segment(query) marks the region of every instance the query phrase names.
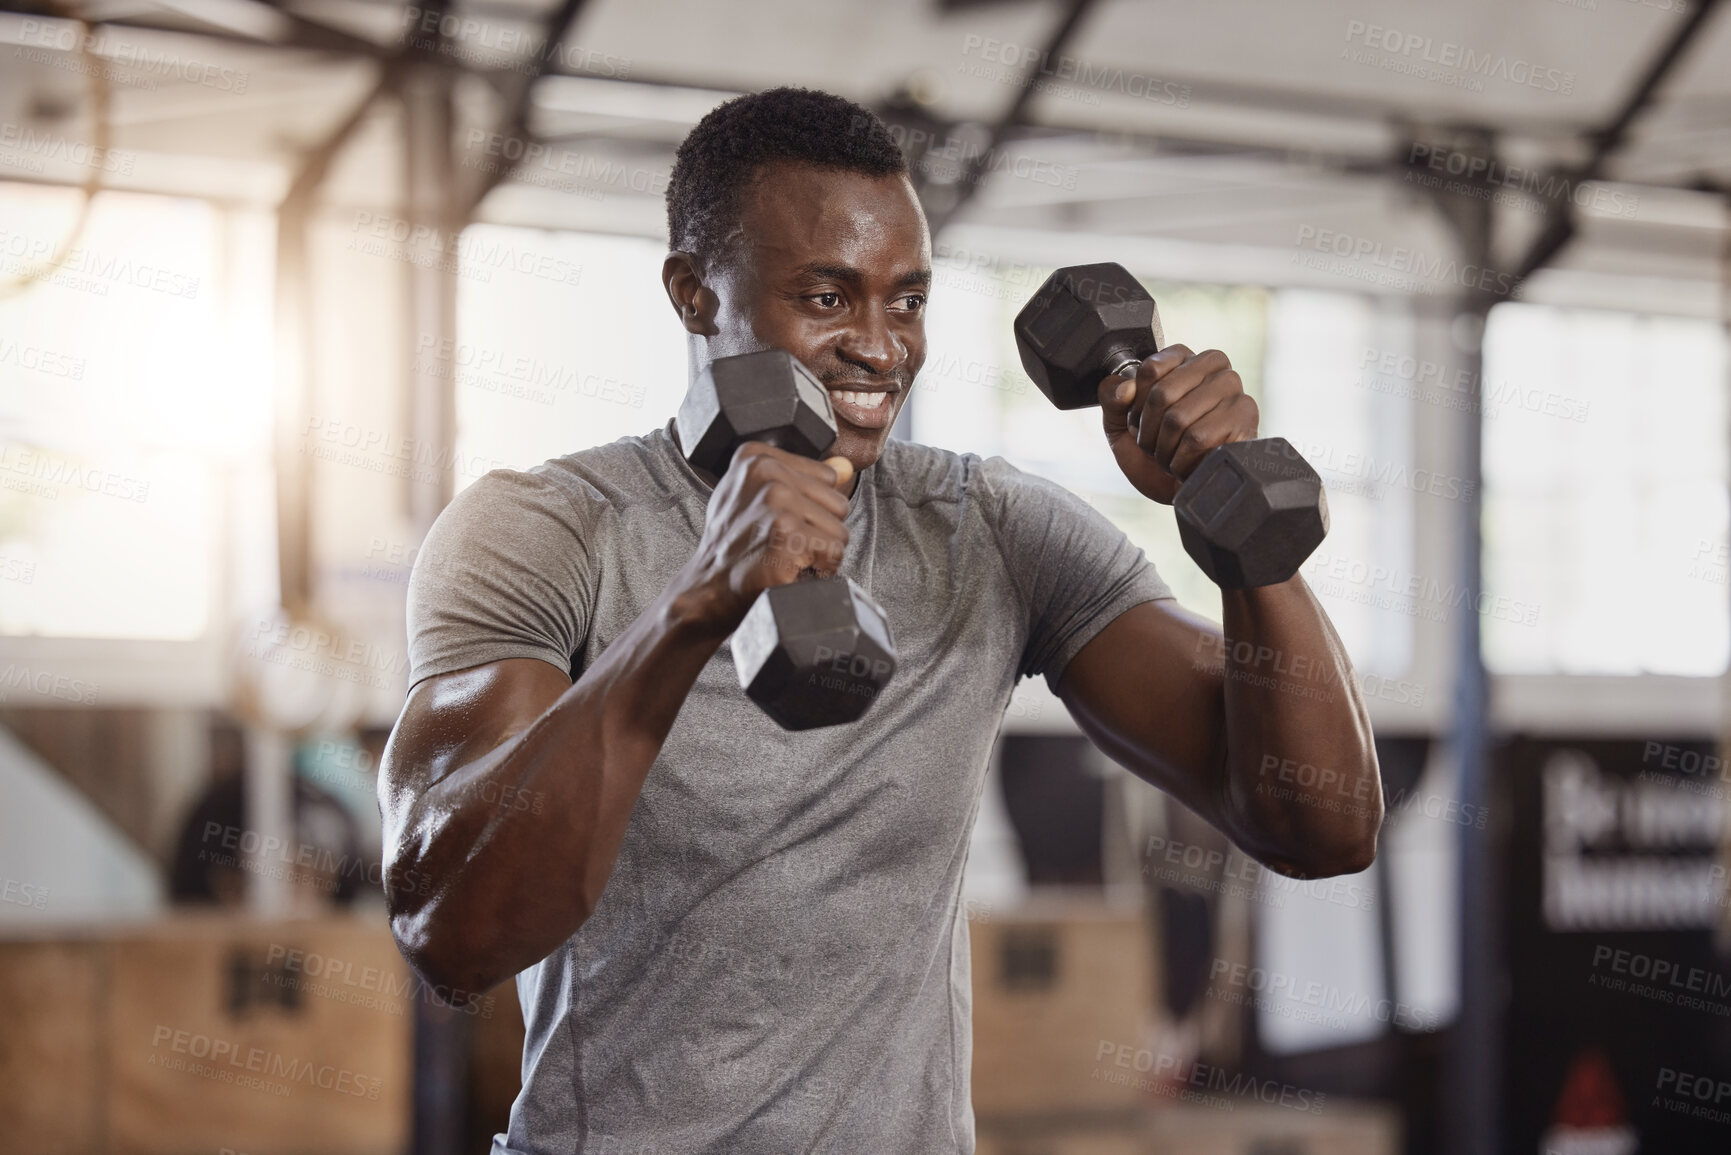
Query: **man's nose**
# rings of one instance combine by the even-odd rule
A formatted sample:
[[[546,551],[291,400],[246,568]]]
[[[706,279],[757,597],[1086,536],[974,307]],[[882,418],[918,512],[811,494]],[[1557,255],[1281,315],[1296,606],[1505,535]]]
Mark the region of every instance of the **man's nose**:
[[[877,375],[890,375],[905,362],[908,354],[906,344],[891,328],[886,317],[874,310],[872,315],[863,319],[845,333],[837,352],[846,360],[868,367]]]

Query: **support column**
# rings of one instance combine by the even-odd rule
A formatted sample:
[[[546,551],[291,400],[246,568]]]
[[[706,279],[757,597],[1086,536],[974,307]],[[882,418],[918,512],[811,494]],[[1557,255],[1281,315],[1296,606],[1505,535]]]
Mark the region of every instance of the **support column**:
[[[1455,1155],[1497,1155],[1501,1129],[1502,1019],[1505,982],[1501,958],[1501,914],[1490,831],[1468,825],[1458,828],[1459,1009],[1445,1066],[1445,1092],[1451,1129],[1444,1148]],[[1489,311],[1499,298],[1492,293],[1469,288],[1458,300],[1451,328],[1459,380],[1469,381],[1468,403],[1450,412],[1458,423],[1456,472],[1472,495],[1456,504],[1454,529],[1458,586],[1468,611],[1457,616],[1453,640],[1453,709],[1447,742],[1457,765],[1456,794],[1461,805],[1482,813],[1490,798],[1488,688],[1482,653],[1481,618],[1476,611],[1482,587],[1482,455],[1483,335]],[[1436,203],[1457,236],[1462,264],[1492,269],[1494,208],[1488,199],[1436,192]],[[1496,144],[1487,132],[1467,130],[1449,144],[1468,156],[1494,158]]]
[[[436,355],[446,341],[455,339],[457,240],[464,224],[455,209],[456,185],[451,137],[454,116],[451,87],[456,74],[431,62],[406,66],[400,91],[403,120],[404,190],[403,216],[412,226],[405,272],[408,281],[405,342],[407,427],[414,444],[412,466],[405,475],[405,506],[418,541],[455,493],[454,379],[441,368],[451,363]]]
[[[456,185],[452,144],[454,72],[430,60],[405,64],[400,84],[404,174],[403,216],[412,231],[405,266],[407,302],[402,346],[407,370],[404,388],[407,428],[412,441],[412,459],[404,478],[404,503],[417,547],[455,492],[456,430],[453,376],[441,370],[453,362],[438,355],[447,340],[455,340],[457,241],[464,223],[456,209]],[[416,1155],[457,1155],[466,1148],[470,1041],[470,1017],[422,997],[415,1000],[415,1086],[412,1152]]]

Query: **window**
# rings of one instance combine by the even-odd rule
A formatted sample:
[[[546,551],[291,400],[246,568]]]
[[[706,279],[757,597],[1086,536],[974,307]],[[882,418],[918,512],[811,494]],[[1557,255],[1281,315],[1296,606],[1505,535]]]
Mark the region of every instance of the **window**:
[[[462,253],[476,256],[481,272],[489,272],[487,252],[533,253],[533,267],[559,271],[558,278],[506,274],[458,278],[457,339],[449,350],[420,349],[418,356],[441,358],[436,370],[454,377],[459,460],[476,456],[526,470],[548,459],[658,428],[676,411],[687,389],[686,343],[659,279],[665,244],[647,239],[474,224],[464,233]]]
[[[103,192],[64,264],[44,280],[0,298],[0,634],[179,640],[202,637],[214,622],[221,500],[231,474],[268,468],[271,386],[269,291],[271,236],[269,218],[224,213],[199,200]],[[0,282],[10,283],[59,248],[75,221],[81,196],[68,190],[0,184]]]
[[[1488,612],[1484,618],[1486,664],[1497,673],[1718,675],[1726,667],[1728,642],[1725,357],[1722,330],[1711,321],[1509,303],[1490,315],[1484,346],[1484,553],[1487,606],[1529,605],[1524,614]]]

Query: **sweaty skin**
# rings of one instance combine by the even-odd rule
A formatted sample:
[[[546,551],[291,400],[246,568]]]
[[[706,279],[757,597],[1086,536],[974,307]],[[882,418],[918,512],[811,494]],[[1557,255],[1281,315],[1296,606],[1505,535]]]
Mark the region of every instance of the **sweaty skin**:
[[[406,957],[428,981],[482,992],[547,956],[590,917],[606,885],[642,784],[698,675],[762,590],[810,572],[833,575],[848,537],[844,521],[859,469],[875,463],[925,357],[924,306],[931,275],[927,226],[908,180],[786,165],[770,167],[751,187],[725,261],[674,252],[664,261],[663,285],[689,336],[693,376],[712,358],[776,346],[792,352],[829,387],[841,433],[828,463],[803,459],[749,442],[714,486],[698,550],[644,613],[575,682],[547,662],[512,658],[426,679],[412,689],[379,767],[386,883],[393,934]],[[1119,616],[1073,658],[1056,689],[1085,732],[1109,754],[1198,813],[1266,865],[1289,874],[1320,876],[1362,869],[1373,858],[1382,802],[1368,722],[1344,650],[1310,591],[1298,577],[1278,587],[1225,594],[1226,633],[1169,601],[1145,603]],[[1163,503],[1208,447],[1256,435],[1256,410],[1222,353],[1172,348],[1144,364],[1121,397],[1122,378],[1101,383],[1109,448],[1136,488]],[[1257,789],[1270,756],[1337,770],[1347,796],[1373,802],[1352,810],[1320,796]],[[879,408],[856,408],[838,393],[887,392]],[[1280,690],[1295,661],[1306,671],[1304,697]],[[1247,665],[1233,661],[1243,641],[1277,658]],[[525,810],[495,804],[511,796],[537,797],[545,804]]]

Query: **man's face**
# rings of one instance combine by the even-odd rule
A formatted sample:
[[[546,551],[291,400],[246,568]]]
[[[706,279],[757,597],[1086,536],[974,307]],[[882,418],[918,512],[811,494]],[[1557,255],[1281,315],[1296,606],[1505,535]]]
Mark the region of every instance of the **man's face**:
[[[831,454],[847,457],[858,471],[876,462],[925,356],[924,311],[931,278],[929,237],[924,217],[909,181],[903,176],[877,177],[782,163],[767,168],[745,195],[739,240],[733,258],[711,283],[720,303],[707,349],[714,358],[776,346],[793,354],[825,384],[840,432]]]

